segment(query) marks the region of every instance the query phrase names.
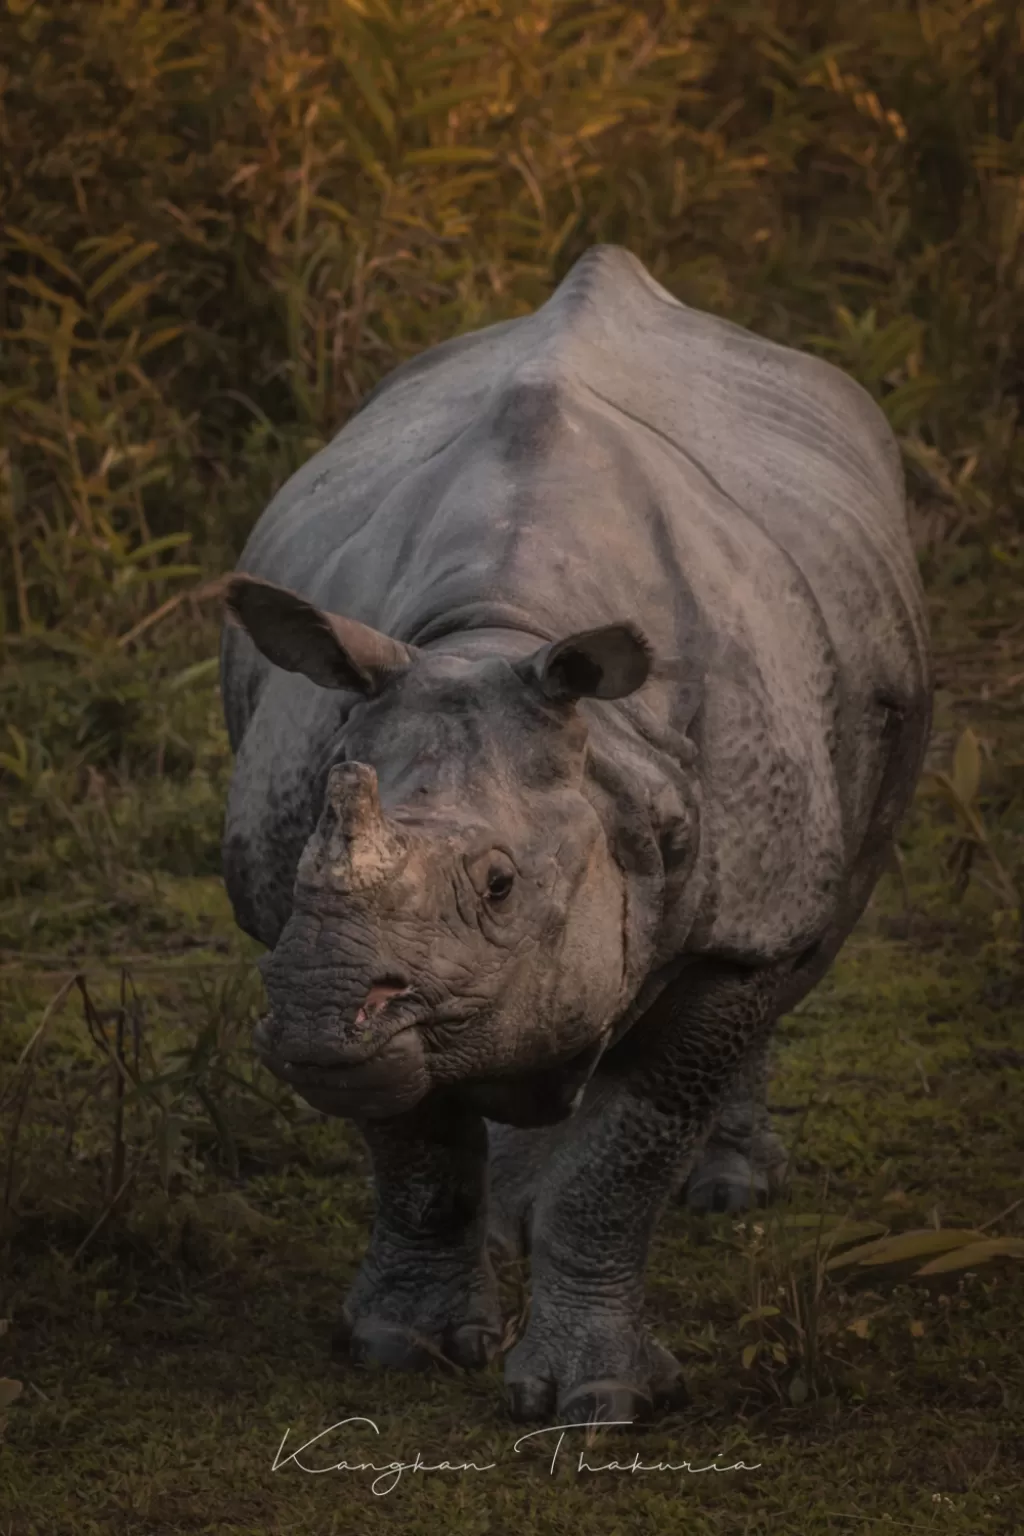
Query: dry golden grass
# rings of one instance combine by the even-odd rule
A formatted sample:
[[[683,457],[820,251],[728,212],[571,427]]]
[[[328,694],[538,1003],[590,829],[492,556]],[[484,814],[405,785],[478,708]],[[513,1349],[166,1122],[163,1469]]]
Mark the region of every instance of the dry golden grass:
[[[1024,360],[1024,152],[1021,13],[1003,0],[945,0],[939,4],[709,0],[609,7],[549,0],[471,5],[459,0],[177,0],[8,0],[0,19],[3,173],[0,393],[0,515],[4,521],[3,634],[127,632],[159,600],[237,543],[239,522],[216,512],[255,458],[273,453],[278,474],[337,428],[367,389],[396,362],[447,335],[531,308],[585,246],[601,239],[629,244],[680,297],[836,358],[883,400],[925,499],[946,509],[945,534],[1004,519],[1024,485],[1024,451],[1015,429]]]

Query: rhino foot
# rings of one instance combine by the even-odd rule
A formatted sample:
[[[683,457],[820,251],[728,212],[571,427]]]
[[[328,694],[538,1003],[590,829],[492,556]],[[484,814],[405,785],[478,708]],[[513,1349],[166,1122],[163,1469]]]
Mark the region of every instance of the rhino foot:
[[[785,1179],[788,1158],[784,1145],[774,1133],[768,1132],[761,1136],[749,1156],[734,1147],[710,1141],[701,1160],[690,1175],[685,1188],[685,1203],[692,1210],[704,1213],[733,1213],[764,1206],[780,1192]]]
[[[688,1400],[678,1360],[643,1329],[623,1319],[576,1312],[559,1318],[550,1309],[534,1316],[523,1338],[505,1358],[505,1387],[510,1416],[517,1421],[543,1420],[555,1414],[560,1424],[643,1423],[658,1408],[680,1407]]]
[[[487,1264],[468,1271],[463,1265],[433,1265],[422,1253],[399,1262],[385,1272],[364,1266],[347,1298],[334,1343],[356,1365],[374,1365],[399,1370],[423,1370],[439,1360],[467,1369],[483,1369],[495,1353],[501,1339],[501,1321],[496,1284]]]

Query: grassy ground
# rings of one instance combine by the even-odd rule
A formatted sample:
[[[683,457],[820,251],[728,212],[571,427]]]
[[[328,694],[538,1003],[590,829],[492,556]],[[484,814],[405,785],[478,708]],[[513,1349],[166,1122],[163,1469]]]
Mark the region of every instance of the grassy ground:
[[[352,1129],[311,1118],[260,1074],[245,1053],[246,1030],[260,1004],[251,944],[235,931],[208,847],[228,765],[213,675],[193,669],[187,710],[162,686],[168,733],[187,731],[203,770],[141,783],[94,769],[91,796],[74,809],[61,876],[0,908],[4,1059],[13,1062],[57,999],[9,1097],[6,1117],[5,1373],[26,1385],[9,1410],[0,1484],[4,1536],[103,1532],[350,1532],[391,1528],[549,1531],[684,1528],[698,1532],[939,1530],[964,1534],[1016,1530],[1024,1491],[1024,1267],[1007,1259],[927,1283],[894,1266],[828,1274],[796,1250],[816,1214],[905,1228],[985,1226],[987,1236],[1023,1234],[1024,1016],[1019,924],[992,863],[980,854],[960,900],[952,893],[963,823],[926,784],[902,839],[910,915],[898,880],[888,877],[833,974],[782,1027],[773,1097],[797,1158],[790,1201],[753,1226],[671,1210],[657,1238],[648,1293],[655,1328],[686,1361],[694,1405],[642,1436],[642,1462],[757,1463],[757,1471],[580,1473],[575,1459],[630,1461],[638,1448],[606,1433],[592,1450],[568,1441],[555,1468],[532,1442],[516,1453],[495,1367],[479,1380],[444,1369],[414,1380],[357,1371],[330,1356],[331,1323],[364,1243],[373,1204],[362,1147]],[[1024,851],[1024,738],[1018,700],[1024,643],[1010,584],[935,582],[932,614],[943,655],[934,762],[946,766],[966,724],[982,742],[982,782],[974,809],[1004,869],[1019,869]],[[481,1473],[405,1472],[395,1488],[356,1471],[315,1476],[273,1459],[286,1429],[291,1447],[357,1414],[377,1424],[335,1433],[305,1464],[423,1459],[496,1465]],[[152,660],[160,675],[179,676],[213,650],[213,625],[174,619]],[[514,1268],[503,1276],[510,1329],[521,1316],[527,1278]],[[984,699],[961,688],[980,639],[989,658]],[[123,1060],[144,1091],[118,1101],[114,1068],[120,1018]],[[21,709],[55,685],[30,667],[18,670]],[[106,699],[117,682],[99,671],[76,686]],[[44,857],[61,857],[59,834]]]
[[[144,5],[138,0],[9,0],[0,12],[0,541],[0,1377],[0,1448],[0,1536],[186,1532],[566,1531],[1012,1532],[1024,1503],[1024,1197],[1024,624],[1024,442],[1018,429],[1024,362],[1024,52],[1019,11],[996,0],[588,6],[549,0],[467,9],[454,0]],[[443,1367],[413,1379],[356,1371],[329,1353],[333,1320],[366,1238],[373,1198],[359,1137],[308,1112],[250,1059],[247,1034],[262,1005],[253,946],[234,929],[219,876],[219,828],[230,763],[216,690],[216,622],[202,584],[229,563],[270,492],[392,364],[441,336],[532,307],[585,246],[601,238],[628,243],[679,296],[836,359],[875,393],[901,440],[932,613],[940,681],[932,769],[901,837],[903,880],[888,876],[831,976],[781,1028],[773,1098],[796,1165],[788,1201],[750,1224],[669,1211],[652,1255],[648,1300],[655,1331],[685,1359],[693,1404],[635,1440],[603,1435],[586,1458],[759,1465],[730,1472],[577,1472],[575,1440],[556,1464],[505,1419],[498,1366],[476,1379]],[[1009,1252],[927,1280],[911,1261],[831,1268],[802,1247],[838,1219],[864,1232],[982,1228]],[[486,1472],[405,1472],[390,1493],[364,1473],[273,1468],[275,1453],[358,1414],[373,1419],[307,1459],[496,1463]],[[528,1303],[528,1276],[511,1266],[502,1275],[511,1338]]]

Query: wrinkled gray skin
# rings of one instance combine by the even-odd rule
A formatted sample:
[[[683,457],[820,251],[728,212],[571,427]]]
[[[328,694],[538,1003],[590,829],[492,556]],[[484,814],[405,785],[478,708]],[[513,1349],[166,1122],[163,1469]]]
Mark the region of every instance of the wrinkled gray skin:
[[[509,1403],[516,1418],[639,1418],[679,1391],[678,1366],[640,1321],[647,1247],[661,1206],[676,1188],[698,1206],[740,1207],[777,1180],[783,1155],[764,1112],[765,1051],[774,1021],[819,981],[864,908],[919,772],[931,718],[928,641],[895,441],[870,397],[835,368],[676,302],[621,248],[592,249],[538,312],[437,346],[389,376],[338,436],[282,488],[251,536],[230,591],[221,665],[225,708],[236,764],[225,825],[224,874],[239,923],[273,952],[263,963],[270,1010],[258,1038],[269,1064],[317,1107],[358,1121],[372,1151],[379,1206],[367,1256],[345,1302],[345,1327],[354,1359],[415,1367],[432,1344],[467,1366],[486,1360],[500,1328],[487,1233],[532,1252],[530,1325],[504,1362]]]

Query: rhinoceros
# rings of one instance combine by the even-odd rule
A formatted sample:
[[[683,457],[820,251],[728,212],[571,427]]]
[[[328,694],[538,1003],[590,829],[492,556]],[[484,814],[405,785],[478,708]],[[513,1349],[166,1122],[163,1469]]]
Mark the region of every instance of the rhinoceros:
[[[679,1365],[642,1322],[649,1240],[666,1201],[684,1191],[696,1207],[737,1209],[775,1189],[785,1154],[764,1109],[765,1054],[775,1021],[817,985],[866,906],[920,772],[931,718],[931,668],[923,594],[907,529],[900,453],[880,408],[836,367],[679,302],[624,248],[591,248],[535,312],[442,342],[388,374],[334,439],[289,479],[257,522],[226,590],[221,687],[234,764],[222,844],[225,881],[238,923],[270,951],[260,961],[269,1005],[255,1041],[269,1067],[317,1109],[355,1121],[369,1146],[378,1203],[368,1249],[342,1309],[339,1329],[354,1361],[415,1369],[440,1350],[466,1368],[487,1363],[502,1333],[490,1238],[529,1255],[533,1293],[528,1326],[503,1361],[508,1407],[514,1419],[640,1419],[683,1393]]]

